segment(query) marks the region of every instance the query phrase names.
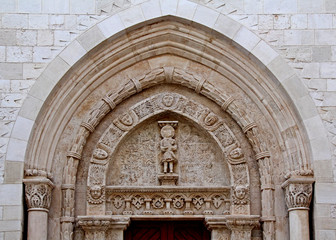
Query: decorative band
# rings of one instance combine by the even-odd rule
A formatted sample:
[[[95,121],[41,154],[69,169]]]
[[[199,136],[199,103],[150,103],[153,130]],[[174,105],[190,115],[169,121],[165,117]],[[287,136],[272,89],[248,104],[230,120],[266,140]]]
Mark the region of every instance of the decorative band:
[[[203,77],[200,81],[199,79],[198,85],[196,87],[195,91],[198,95],[199,94],[203,86],[206,81],[205,77],[204,79]]]
[[[60,218],[60,222],[67,222],[71,223],[75,222],[75,218],[73,217],[63,216]]]
[[[288,208],[288,212],[298,210],[309,210],[309,208],[307,207],[294,207],[292,208]]]
[[[263,152],[261,152],[256,154],[256,160],[259,160],[263,158],[270,157],[270,153],[267,151]]]
[[[225,101],[222,105],[221,107],[225,112],[227,110],[229,106],[235,99],[231,96],[226,100]]]
[[[95,130],[94,125],[93,127],[90,123],[84,122],[83,123],[82,121],[81,126],[85,128],[92,133],[93,131],[94,133],[94,128]]]
[[[275,190],[275,188],[273,184],[266,184],[261,186],[261,190]]]
[[[68,189],[75,190],[75,185],[73,184],[62,184],[61,187],[62,190],[67,190]]]
[[[133,83],[137,92],[138,93],[142,91],[142,87],[141,84],[137,78],[131,78],[131,80]]]
[[[262,216],[260,219],[261,222],[275,222],[276,220],[274,216]]]
[[[252,123],[250,123],[243,127],[243,132],[245,133],[252,129],[252,128],[256,127],[256,125],[253,121]]]
[[[67,154],[68,157],[72,157],[77,159],[80,160],[81,158],[81,154],[78,153],[73,151],[69,151]]]
[[[26,211],[30,212],[28,211],[38,211],[47,212],[48,214],[49,210],[45,208],[30,208]]]
[[[113,110],[116,106],[116,104],[107,96],[105,96],[102,100],[108,104],[111,110]]]

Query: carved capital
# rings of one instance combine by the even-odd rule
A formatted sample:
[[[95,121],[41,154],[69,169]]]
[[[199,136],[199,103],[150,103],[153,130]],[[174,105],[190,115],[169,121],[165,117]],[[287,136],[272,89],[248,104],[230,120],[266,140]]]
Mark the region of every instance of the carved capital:
[[[259,221],[260,217],[258,216],[252,215],[240,216],[236,215],[232,215],[227,217],[227,226],[231,231],[231,239],[234,240],[247,239],[251,239],[251,233],[252,229],[258,226],[259,226]]]
[[[290,179],[286,180],[282,186],[284,188],[285,192],[285,198],[288,209],[288,211],[299,209],[304,209],[309,210],[309,206],[312,198],[312,194],[313,190],[312,183],[314,182],[314,178],[310,177],[291,177]]]
[[[210,230],[216,229],[219,228],[226,228],[226,217],[206,217],[205,220],[206,227]]]
[[[48,212],[49,210],[50,205],[51,201],[51,192],[53,188],[53,184],[48,178],[42,177],[31,177],[33,178],[28,178],[23,180],[23,181],[25,185],[25,196],[28,208],[28,211],[37,210],[41,211],[40,210]]]
[[[79,216],[77,220],[78,220],[77,224],[84,230],[85,234],[85,239],[87,240],[91,240],[100,239],[102,240],[106,238],[106,234],[108,229],[118,230],[122,231],[126,229],[130,222],[130,218],[126,217],[122,217],[102,216]]]
[[[226,217],[226,221],[228,228],[230,228],[232,230],[237,230],[250,231],[255,227],[259,226],[259,224],[260,216],[254,215],[232,215]]]

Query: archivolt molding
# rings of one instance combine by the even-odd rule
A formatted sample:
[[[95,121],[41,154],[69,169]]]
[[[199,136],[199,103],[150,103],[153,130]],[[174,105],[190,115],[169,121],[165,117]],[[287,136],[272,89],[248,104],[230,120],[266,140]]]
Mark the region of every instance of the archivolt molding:
[[[222,92],[218,92],[217,87],[204,80],[198,82],[198,77],[188,73],[178,74],[179,69],[171,67],[156,69],[136,79],[132,78],[124,87],[105,96],[105,100],[100,101],[83,123],[69,152],[63,177],[62,193],[63,197],[62,209],[63,221],[62,230],[64,234],[71,234],[72,230],[74,198],[74,193],[78,163],[81,158],[83,149],[87,138],[97,125],[101,119],[119,103],[133,94],[158,83],[170,80],[174,83],[186,86],[207,97],[218,104],[234,118],[246,134],[252,145],[258,161],[263,191],[262,195],[266,192],[271,193],[273,188],[272,179],[272,163],[268,149],[257,142],[261,134],[258,128],[242,109],[238,100]],[[98,33],[105,36],[86,50],[82,42],[77,40],[63,51],[47,68],[44,75],[40,77],[25,101],[19,116],[23,118],[35,121],[39,111],[44,109],[42,105],[46,100],[53,87],[61,80],[71,67],[75,67],[74,59],[78,60],[103,41],[107,39],[112,41],[118,33],[138,24],[146,24],[146,20],[153,21],[153,17],[147,17],[128,22],[120,14],[114,15],[98,24],[85,33],[89,35]],[[274,50],[243,26],[214,10],[210,11],[224,23],[231,23],[235,25],[234,32],[229,32],[214,23],[210,25],[205,17],[187,19],[204,26],[208,26],[211,31],[217,31],[247,51],[261,63],[275,78],[276,83],[288,90],[289,86],[287,79],[291,78],[300,87],[302,84],[285,62]],[[137,60],[129,61],[136,55],[139,60],[146,59],[140,54],[150,56],[150,52],[145,50],[129,54],[117,61],[112,60],[113,64],[108,64],[107,57],[114,58],[113,53],[118,52],[122,53],[122,45],[126,49],[133,46],[125,43],[134,41],[131,35],[118,43],[114,52],[110,49],[100,52],[101,56],[93,56],[96,62],[92,64],[91,60],[82,66],[82,70],[75,74],[63,89],[69,89],[83,80],[87,75],[92,80],[81,91],[86,91],[87,86],[95,82],[110,70],[116,67],[116,70],[110,72],[111,76],[117,71],[134,63]],[[221,53],[222,49],[218,43],[212,44],[203,39],[201,41],[207,50],[211,49],[215,54],[204,54],[204,52],[191,53],[192,47],[188,49],[178,44],[166,45],[164,43],[152,45],[159,49],[170,48],[167,52],[182,56],[186,53],[188,59],[194,53],[196,59],[216,69],[225,68],[232,70],[229,75],[235,75],[236,70],[229,66],[224,66],[216,55],[230,57],[233,63],[240,65],[239,58],[228,53]],[[34,170],[27,169],[26,176],[40,176],[41,174],[50,176],[46,173],[38,173],[36,169],[50,170],[51,162],[43,163],[45,156],[39,156],[41,149],[41,142],[45,142],[43,132],[36,129],[31,141],[36,148],[28,150],[28,166]],[[295,123],[309,119],[318,116],[314,105],[307,93],[300,97],[294,96],[289,92],[292,101],[300,114],[300,117],[293,117]],[[309,162],[303,156],[304,160],[293,161],[295,166],[289,166],[290,170],[298,169],[293,175],[312,175]],[[316,125],[320,127],[320,134],[318,138],[308,131],[310,143],[313,148],[324,146],[321,142],[327,143],[328,139],[323,135],[324,131],[320,120],[316,120]],[[53,110],[42,116],[42,122],[37,128],[45,128],[47,133],[50,127],[47,119],[51,119]],[[312,113],[308,117],[302,107],[302,103],[309,107]],[[180,18],[175,9],[168,13],[176,20]],[[69,53],[75,52],[79,45],[85,51],[73,56]],[[109,68],[98,67],[102,72],[94,73],[93,69],[100,65],[109,65]],[[255,43],[241,41],[241,39],[248,39],[251,35],[255,39]],[[265,55],[257,51],[257,47],[263,46],[263,53],[273,53],[270,55]],[[315,159],[322,160],[315,150],[312,154]],[[141,11],[143,4],[129,8],[133,10],[138,9]],[[163,17],[167,13],[159,9],[160,13],[156,17]],[[189,33],[193,40],[199,40],[191,31]],[[57,109],[58,105],[53,103],[48,109]],[[37,93],[39,89],[43,89],[43,94]],[[17,136],[22,139],[27,140],[25,136]],[[50,86],[50,89],[44,90],[46,85]],[[17,132],[17,124],[12,132]],[[198,9],[199,4],[195,3],[195,9]],[[288,116],[294,115],[286,110]],[[273,198],[271,194],[266,194],[269,198]],[[247,72],[252,69],[245,67]],[[45,80],[45,75],[51,76]],[[243,75],[237,78],[244,79]],[[179,2],[176,7],[181,7]],[[51,152],[48,147],[46,152]],[[254,71],[251,75],[257,75]],[[262,102],[266,99],[258,99]],[[73,58],[69,59],[69,54]],[[255,76],[256,81],[259,76]],[[138,35],[133,37],[142,37]]]
[[[239,142],[230,129],[229,129],[221,118],[206,107],[177,93],[164,92],[143,100],[121,114],[106,130],[98,142],[90,160],[88,179],[88,199],[90,204],[86,208],[90,212],[91,205],[101,204],[103,209],[105,202],[106,172],[112,156],[116,148],[131,129],[135,129],[137,125],[149,118],[164,112],[173,112],[181,115],[195,122],[210,134],[220,146],[229,164],[229,169],[231,173],[231,185],[233,186],[232,197],[234,199],[231,210],[232,214],[249,214],[250,199],[248,198],[249,194],[249,173],[244,154]],[[99,195],[92,189],[99,189]],[[93,211],[97,211],[97,206],[93,206]]]
[[[112,76],[122,67],[126,67],[137,61],[144,60],[154,54],[162,54],[167,53],[185,57],[188,59],[198,61],[214,69],[224,76],[231,78],[245,88],[254,84],[250,82],[243,83],[246,75],[259,82],[258,78],[264,78],[261,82],[265,80],[265,76],[260,76],[253,68],[241,60],[241,55],[229,52],[225,48],[220,42],[213,41],[205,46],[210,49],[206,52],[197,49],[203,49],[204,43],[204,39],[200,38],[198,33],[191,31],[179,23],[177,29],[176,26],[167,24],[162,26],[159,24],[144,33],[140,31],[136,34],[130,36],[130,39],[122,39],[114,45],[105,50],[99,52],[89,61],[90,65],[85,65],[72,80],[65,84],[69,84],[73,81],[77,83],[80,81],[87,81],[86,86],[93,84],[98,84]],[[283,120],[281,123],[274,122],[280,128],[287,128],[285,132],[286,136],[279,132],[277,138],[286,145],[288,170],[292,170],[296,168],[303,169],[309,169],[309,159],[307,160],[307,153],[302,146],[302,136],[298,133],[294,133],[296,128],[289,128],[293,122],[291,114],[286,111],[277,112]],[[210,92],[217,90],[210,86],[204,89],[204,85],[210,85],[203,79],[207,78],[192,74],[195,81],[190,83],[195,85],[187,86],[218,103],[221,104],[224,110],[231,111],[229,106],[236,103],[233,98],[217,97]],[[185,80],[179,78],[178,70],[171,67],[165,67],[165,69],[154,69],[149,73],[153,76],[146,76],[147,81],[151,77],[155,78],[155,71],[165,71],[157,74],[161,79],[156,80],[161,81],[164,74],[168,83],[173,71],[176,84],[187,84]],[[132,76],[130,82],[123,87],[133,93],[141,91],[145,82],[141,79],[145,76]],[[35,168],[38,163],[39,159],[49,159],[48,157],[41,157],[41,148],[36,147],[29,153],[29,157],[32,159],[28,166]],[[110,101],[119,92],[115,91],[105,97],[106,106],[101,105],[107,111],[123,100],[123,97],[115,99],[115,103]],[[246,126],[251,122],[247,119],[232,112],[232,116],[242,126]],[[175,38],[183,39],[187,39],[195,44],[195,48],[185,46],[179,43]],[[129,48],[137,48],[142,47],[136,50],[136,61],[133,54],[121,54]],[[93,130],[94,122],[100,119],[88,119],[88,126],[84,124],[89,131]],[[161,34],[167,35],[172,37],[172,41],[167,41],[159,42],[163,39],[156,37]],[[280,102],[284,101],[277,95],[273,95],[274,99],[267,99],[265,102],[271,101]],[[151,49],[144,47],[146,41],[150,41],[153,46]],[[270,83],[262,83],[267,92],[271,87],[266,84]],[[75,94],[79,96],[85,90],[83,88]],[[71,86],[66,85],[64,89],[71,89]],[[272,115],[270,121],[274,121],[275,115]],[[47,164],[49,167],[52,163],[48,160]],[[47,148],[53,147],[49,143]],[[218,58],[219,53],[223,58]],[[111,62],[110,58],[116,60]],[[242,117],[239,121],[236,118]],[[293,139],[295,134],[297,139]],[[90,63],[93,59],[94,64]],[[251,93],[253,96],[254,88]],[[235,62],[234,66],[230,64]],[[184,77],[190,77],[185,74]],[[205,92],[209,89],[209,93]]]
[[[143,90],[158,84],[167,82],[184,86],[194,90],[198,89],[199,93],[209,98],[215,102],[220,106],[225,106],[225,109],[239,125],[249,140],[256,154],[259,165],[262,186],[268,186],[267,191],[273,191],[272,169],[270,155],[256,124],[248,115],[238,101],[220,90],[210,83],[180,69],[172,67],[165,67],[156,69],[138,78],[138,82],[136,85],[132,79],[124,85],[116,92],[109,93],[100,100],[90,112],[81,125],[69,152],[65,168],[62,188],[69,192],[73,192],[73,188],[67,188],[64,186],[74,186],[76,178],[78,162],[81,159],[82,151],[86,142],[87,138],[94,130],[102,119],[108,113],[118,104],[132,95],[136,94],[139,90],[139,85]],[[105,171],[107,167],[106,155],[108,156],[114,146],[109,146],[106,144],[99,144],[100,150],[96,149],[93,155],[91,162],[90,171],[95,171],[100,177],[89,178],[89,192],[94,185],[100,185],[98,197],[94,200],[97,204],[105,200],[105,186],[102,184],[105,180]],[[201,125],[206,129],[215,131],[216,129],[220,128],[220,124],[216,124],[218,120],[214,121],[217,117],[209,111],[205,110],[197,121],[201,121]],[[249,189],[245,182],[234,186],[233,193],[234,205],[243,206],[247,203],[235,193],[244,189]],[[270,209],[263,211],[264,214],[269,214],[264,218],[272,218],[273,214],[273,198],[263,199],[263,201],[269,202]],[[120,137],[130,127],[122,123],[121,119],[117,119],[115,125],[124,125],[120,128],[115,129],[120,133],[115,135]],[[72,209],[74,204],[74,199],[67,199],[63,198],[63,209]],[[136,116],[130,111],[127,118],[131,125],[135,124]],[[242,164],[231,164],[232,176],[239,176],[234,173],[236,168]],[[62,219],[70,219],[75,216],[69,214],[74,211],[64,211],[67,215]],[[174,109],[177,105],[167,106],[161,110]],[[72,223],[68,220],[62,222],[62,225],[67,225]],[[228,159],[231,159],[232,163],[237,160],[228,154]],[[237,213],[246,211],[245,206],[243,210],[237,210]],[[66,196],[73,196],[73,193],[66,193]],[[198,82],[203,82],[201,89]],[[271,193],[263,196],[273,196]],[[241,173],[241,168],[236,170]],[[236,179],[232,182],[238,183]],[[190,118],[195,119],[191,114]],[[106,154],[102,152],[106,150]],[[88,175],[93,177],[93,174]]]

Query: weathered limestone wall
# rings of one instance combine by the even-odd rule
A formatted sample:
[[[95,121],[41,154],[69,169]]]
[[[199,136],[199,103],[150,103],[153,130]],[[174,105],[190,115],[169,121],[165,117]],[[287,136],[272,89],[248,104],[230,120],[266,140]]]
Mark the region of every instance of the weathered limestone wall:
[[[37,78],[45,68],[62,50],[87,29],[113,13],[146,0],[0,0],[0,140],[0,239],[20,239],[22,228],[22,184],[24,156],[28,134],[24,137],[11,130],[15,124],[25,133],[25,129],[30,129],[33,122],[17,118],[18,113],[27,94]],[[320,114],[332,145],[333,159],[327,158],[324,153],[328,151],[329,144],[320,145],[320,157],[318,163],[314,164],[316,182],[315,202],[316,239],[336,239],[336,89],[336,0],[237,0],[200,0],[195,2],[203,4],[210,8],[219,9],[233,19],[247,27],[274,48],[293,68],[307,88]],[[293,84],[292,93],[299,92]],[[170,0],[171,5],[178,2]],[[316,138],[321,133],[316,132]]]

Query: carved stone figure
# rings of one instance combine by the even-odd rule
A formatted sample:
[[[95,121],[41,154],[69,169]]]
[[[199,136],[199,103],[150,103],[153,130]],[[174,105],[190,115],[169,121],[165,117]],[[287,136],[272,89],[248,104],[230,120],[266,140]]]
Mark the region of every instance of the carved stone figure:
[[[93,204],[97,204],[102,203],[105,199],[105,191],[103,187],[98,185],[94,185],[90,187],[89,186],[88,193],[88,199],[89,203]]]
[[[233,202],[238,205],[243,205],[248,204],[248,188],[245,186],[239,185],[234,188]]]
[[[177,160],[175,153],[177,149],[177,146],[175,138],[174,140],[175,134],[175,130],[171,123],[171,122],[164,123],[161,121],[158,123],[164,125],[161,129],[161,135],[162,139],[160,142],[160,148],[162,152],[162,157],[161,162],[163,165],[163,172],[166,173],[173,173],[174,171],[174,164],[175,162],[176,164]],[[173,122],[176,123],[177,126],[177,122]]]

